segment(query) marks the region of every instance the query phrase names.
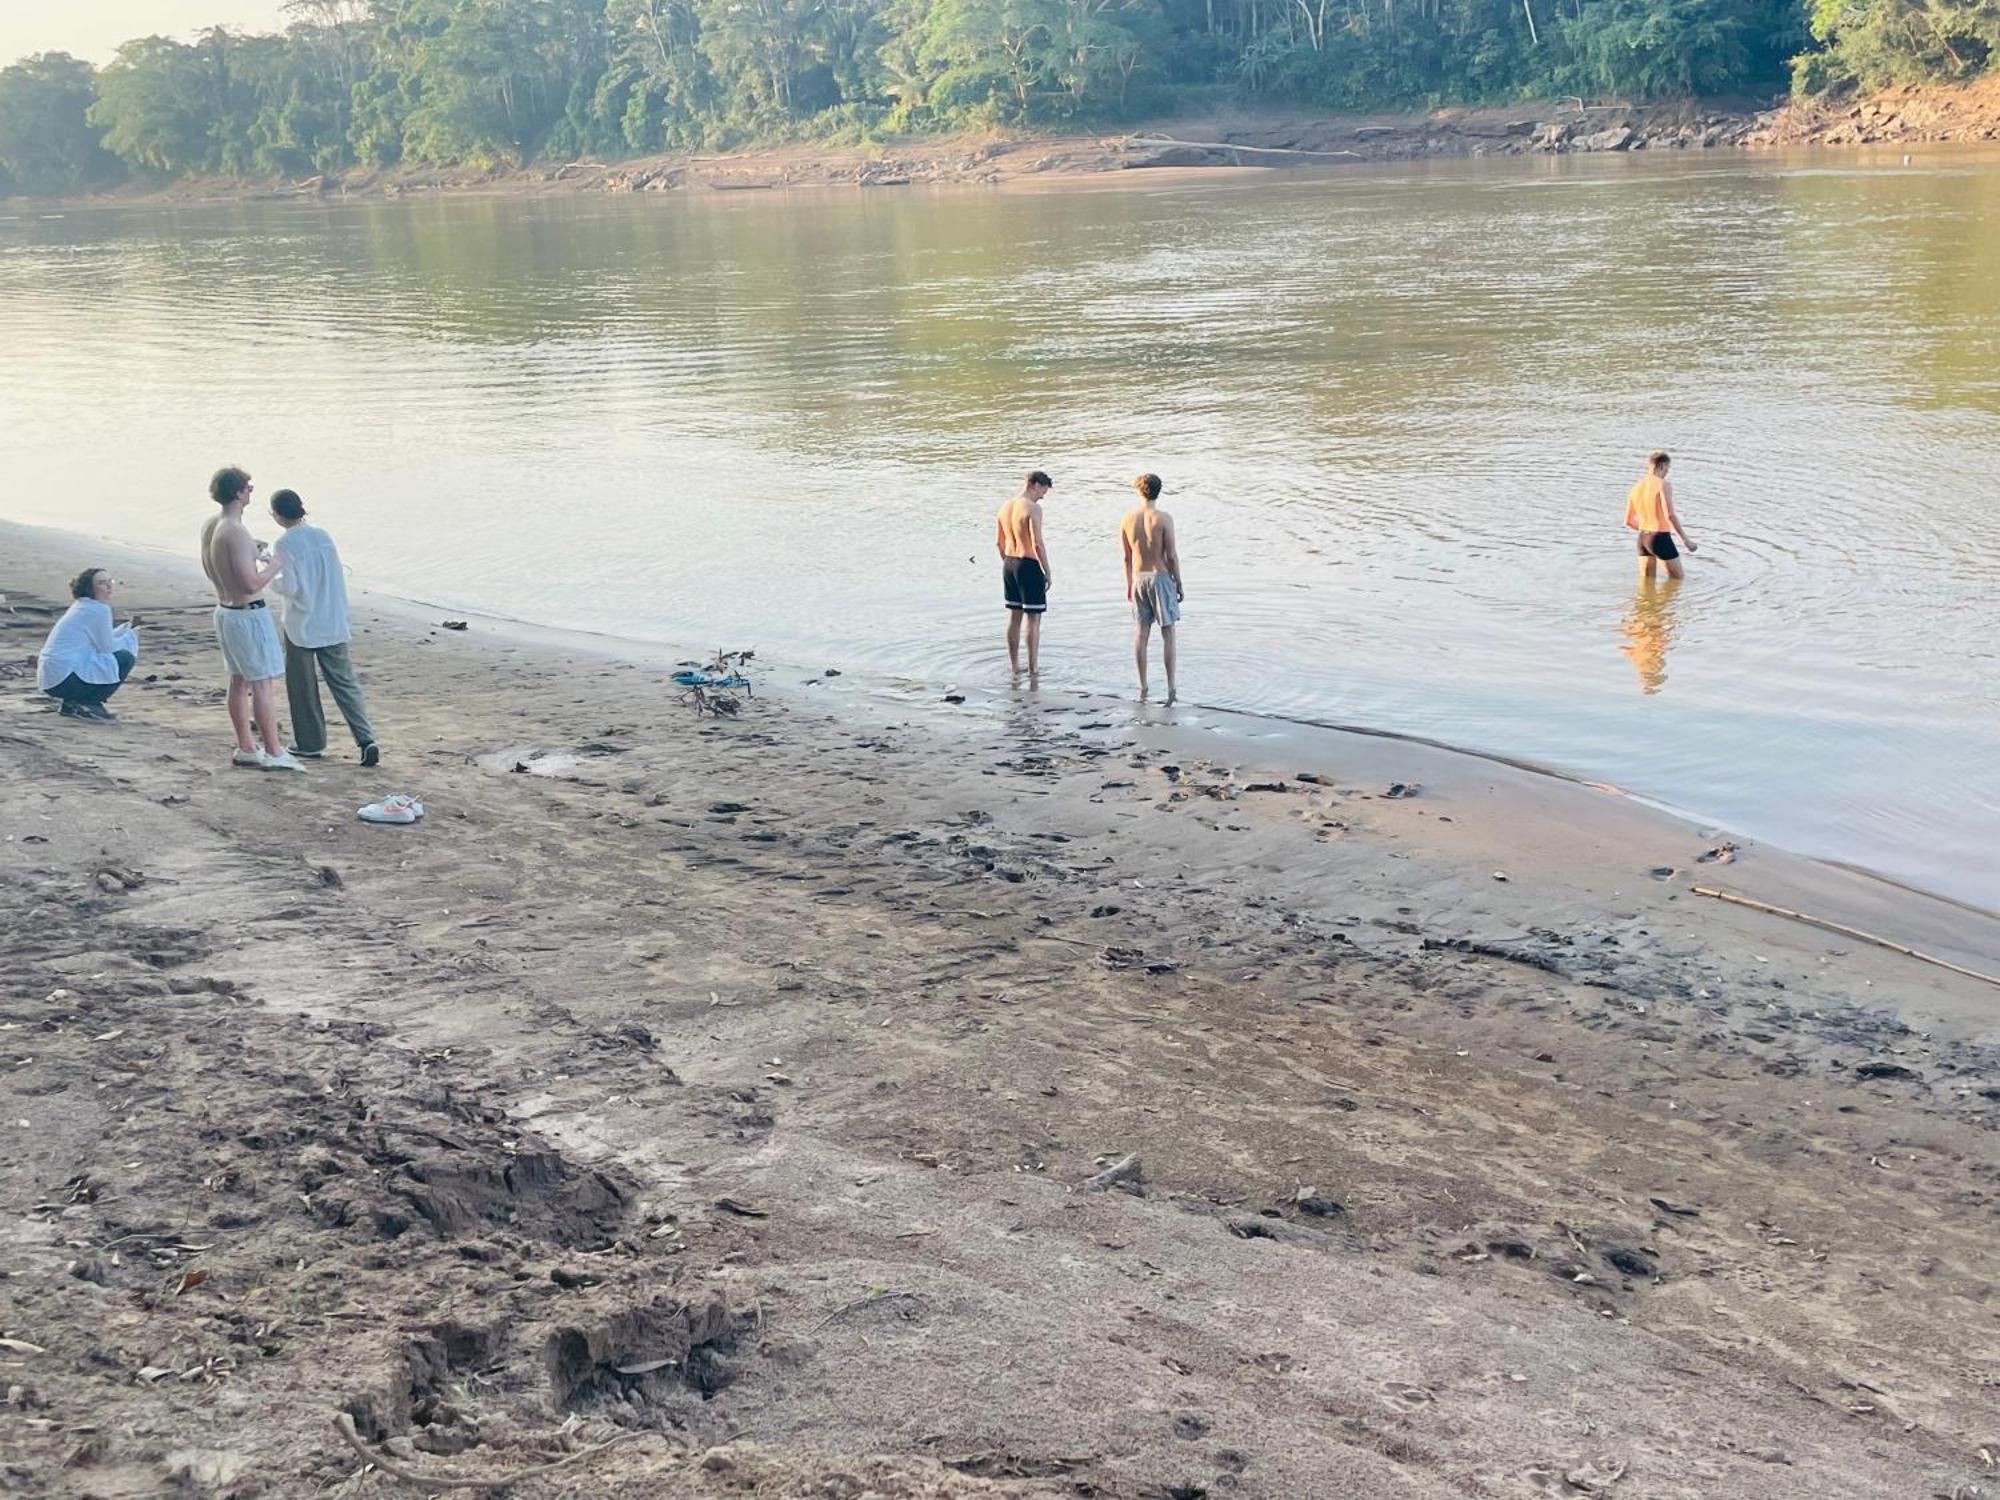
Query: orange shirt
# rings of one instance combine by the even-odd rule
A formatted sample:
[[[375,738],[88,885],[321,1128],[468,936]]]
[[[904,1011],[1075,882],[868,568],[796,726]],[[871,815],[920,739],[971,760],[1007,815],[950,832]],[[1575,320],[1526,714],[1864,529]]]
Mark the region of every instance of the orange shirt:
[[[1643,532],[1664,532],[1669,530],[1666,484],[1656,475],[1648,474],[1635,483],[1629,492],[1626,519],[1627,526]]]

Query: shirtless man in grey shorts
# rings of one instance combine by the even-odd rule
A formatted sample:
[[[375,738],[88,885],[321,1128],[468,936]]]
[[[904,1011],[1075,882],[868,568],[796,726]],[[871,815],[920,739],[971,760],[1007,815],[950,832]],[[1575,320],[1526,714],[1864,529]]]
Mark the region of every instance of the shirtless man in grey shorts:
[[[1135,656],[1141,701],[1148,697],[1147,651],[1152,627],[1159,624],[1168,688],[1166,702],[1173,703],[1177,699],[1175,630],[1183,594],[1173,520],[1155,505],[1163,486],[1159,476],[1147,473],[1132,481],[1142,503],[1123,518],[1120,529],[1127,598],[1133,605],[1135,621]]]
[[[229,677],[228,708],[237,743],[233,765],[270,770],[303,771],[304,766],[285,749],[279,734],[275,706],[275,682],[286,673],[282,646],[262,592],[282,567],[275,556],[259,563],[256,544],[241,520],[253,489],[249,474],[229,466],[217,472],[210,482],[210,496],[221,509],[202,529],[200,551],[203,567],[218,596],[213,620]],[[252,736],[253,717],[262,745]]]

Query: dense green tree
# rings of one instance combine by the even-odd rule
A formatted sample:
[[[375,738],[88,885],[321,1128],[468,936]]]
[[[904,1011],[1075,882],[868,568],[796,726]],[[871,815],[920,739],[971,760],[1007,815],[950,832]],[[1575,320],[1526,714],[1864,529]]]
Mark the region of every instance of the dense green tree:
[[[609,62],[596,88],[591,111],[597,126],[589,146],[604,152],[647,152],[701,145],[717,99],[714,78],[707,56],[700,47],[701,28],[691,0],[610,0],[605,13],[609,36]]]
[[[98,97],[89,114],[90,122],[102,132],[103,145],[135,169],[166,174],[182,174],[213,170],[219,165],[216,139],[226,127],[227,78],[218,74],[218,53],[213,34],[201,45],[186,45],[158,36],[127,42],[98,77]]]
[[[307,130],[293,132],[312,139],[313,164],[323,171],[355,159],[356,95],[373,70],[375,35],[372,0],[286,0],[286,11],[292,23],[287,35],[300,69],[299,106],[311,108],[314,118]]]
[[[406,0],[392,9],[385,36],[388,72],[398,75],[405,105],[400,134],[403,154],[422,162],[514,163],[524,159],[548,108],[539,45],[546,7],[514,0]]]
[[[1563,77],[1577,92],[1650,97],[1726,92],[1747,78],[1774,78],[1804,37],[1793,6],[1746,3],[1742,0],[1591,0],[1561,24],[1571,56]]]
[[[1935,81],[1963,82],[2000,67],[2000,4],[1994,0],[1813,0],[1809,31],[1821,48],[1799,56],[1794,65],[1795,76],[1804,91],[1815,92],[1831,86],[1857,84],[1867,87]]]
[[[17,191],[39,194],[72,193],[105,183],[118,176],[120,165],[103,147],[88,115],[96,95],[95,73],[89,64],[59,52],[30,57],[0,71],[0,176]]]
[[[1032,116],[1038,102],[1053,89],[1059,66],[1064,0],[922,0],[910,16],[911,56],[918,70],[923,120],[942,124],[958,119],[1026,120]]]

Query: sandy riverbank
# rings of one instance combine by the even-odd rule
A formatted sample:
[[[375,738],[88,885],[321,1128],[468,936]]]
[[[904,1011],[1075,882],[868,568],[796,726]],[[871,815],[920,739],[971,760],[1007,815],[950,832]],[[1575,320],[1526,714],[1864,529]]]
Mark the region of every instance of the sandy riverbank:
[[[1493,155],[1718,147],[1740,144],[1760,117],[1737,105],[1684,101],[1644,104],[1582,104],[1574,99],[1479,108],[1455,107],[1422,112],[1342,115],[1240,110],[1160,121],[1126,131],[1074,134],[989,131],[908,138],[866,145],[784,144],[717,154],[674,153],[605,162],[538,163],[518,168],[432,167],[356,168],[307,179],[189,178],[161,186],[131,183],[97,202],[196,202],[271,199],[369,199],[448,191],[530,196],[640,192],[716,192],[845,186],[885,189],[922,184],[1010,185],[1137,170],[1296,167]]]
[[[1718,838],[1620,798],[1423,745],[1058,698],[943,706],[933,693],[776,670],[737,720],[699,720],[613,646],[488,627],[446,633],[415,607],[367,601],[357,648],[389,753],[378,773],[336,758],[297,778],[230,771],[206,613],[190,567],[0,527],[0,781],[3,926],[0,1366],[9,1485],[30,1496],[397,1494],[334,1433],[336,1411],[423,1474],[489,1474],[640,1434],[509,1492],[520,1495],[1680,1496],[1857,1497],[1993,1493],[1995,1124],[2000,1122],[2000,992],[1883,951],[1690,895],[1696,879],[1845,920],[1992,969],[2000,922],[1748,845],[1727,865],[1698,859]],[[147,648],[113,728],[59,721],[34,694],[31,664],[63,578],[90,560],[114,566]],[[421,794],[431,812],[414,830],[359,826],[353,807],[394,788]],[[1104,1160],[1141,1159],[1142,1191],[1085,1189]]]
[[[396,198],[444,191],[547,197],[582,193],[719,192],[835,187],[893,188],[924,184],[1020,185],[1144,169],[1191,170],[1303,167],[1486,156],[1994,141],[2000,138],[2000,78],[1972,85],[1894,89],[1863,98],[1824,98],[1759,109],[1742,101],[1585,102],[1579,99],[1529,100],[1505,106],[1344,115],[1232,110],[1199,117],[1165,119],[1127,131],[1070,135],[985,131],[859,145],[787,144],[715,154],[673,153],[605,162],[585,160],[518,167],[359,167],[309,178],[186,178],[162,185],[135,182],[105,194],[65,200],[16,200],[22,203],[178,203]]]

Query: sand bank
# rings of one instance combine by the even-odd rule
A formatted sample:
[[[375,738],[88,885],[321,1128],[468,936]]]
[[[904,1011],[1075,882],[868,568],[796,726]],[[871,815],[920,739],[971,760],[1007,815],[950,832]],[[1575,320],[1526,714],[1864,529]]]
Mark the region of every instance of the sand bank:
[[[605,161],[540,162],[520,167],[429,166],[357,167],[306,178],[192,177],[161,183],[136,182],[84,198],[16,202],[193,203],[272,200],[327,201],[382,199],[443,192],[543,196],[607,193],[726,192],[835,187],[890,189],[927,185],[1037,186],[1142,169],[1174,171],[1260,170],[1491,156],[1991,142],[2000,138],[2000,79],[1968,85],[1895,88],[1865,97],[1825,97],[1759,110],[1741,101],[1635,101],[1528,100],[1501,107],[1446,107],[1428,111],[1339,114],[1231,110],[1092,135],[979,131],[858,145],[796,143],[701,154],[683,152]]]
[[[0,900],[4,905],[0,1326],[9,1480],[22,1494],[394,1494],[333,1429],[336,1412],[422,1474],[484,1474],[584,1454],[510,1493],[620,1495],[1903,1496],[1993,1485],[1993,1225],[2000,991],[1841,938],[1692,896],[1696,880],[1835,917],[1990,970],[2000,949],[1993,919],[1755,846],[1703,863],[1727,837],[1601,792],[1427,746],[1084,698],[941,704],[934,690],[775,667],[737,719],[696,719],[643,654],[362,600],[356,649],[388,753],[375,773],[336,757],[296,778],[231,770],[202,592],[188,566],[1,527]],[[147,649],[115,727],[59,721],[33,691],[32,660],[64,578],[90,561],[114,567]],[[353,808],[388,789],[418,793],[430,815],[411,830],[360,826]],[[1141,1180],[1092,1192],[1089,1179],[1130,1153]]]
[[[99,197],[106,201],[200,202],[271,199],[318,200],[393,198],[440,191],[529,196],[643,192],[730,192],[819,187],[903,188],[931,184],[1023,185],[1143,169],[1231,169],[1327,166],[1490,155],[1703,148],[1739,145],[1762,118],[1738,107],[1690,101],[1595,104],[1565,98],[1493,107],[1345,114],[1237,110],[1165,120],[1123,131],[1071,134],[985,130],[865,144],[791,143],[719,153],[668,153],[628,159],[540,162],[518,167],[427,166],[357,167],[304,179],[220,177],[131,184]]]

